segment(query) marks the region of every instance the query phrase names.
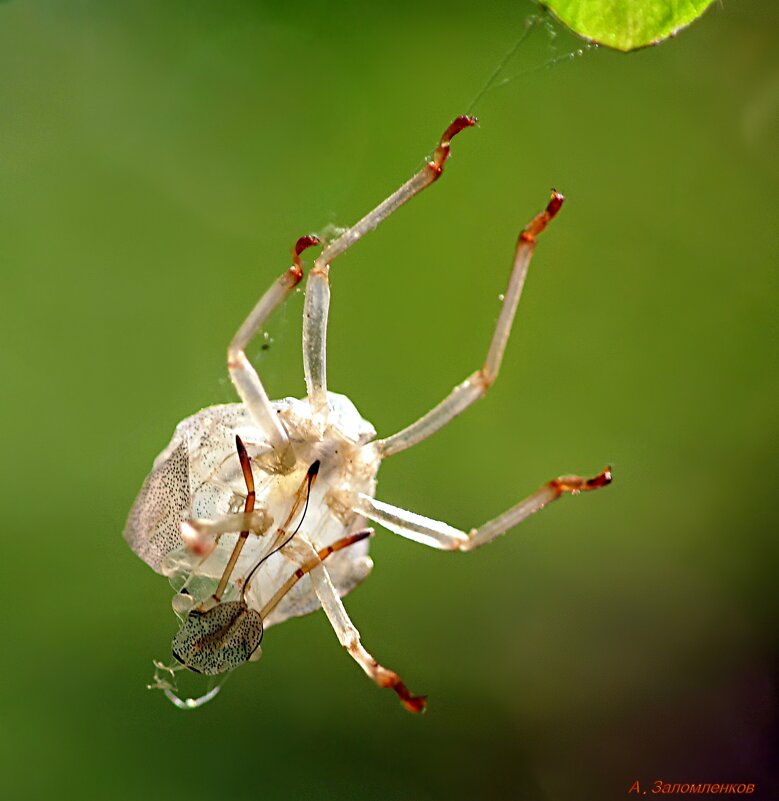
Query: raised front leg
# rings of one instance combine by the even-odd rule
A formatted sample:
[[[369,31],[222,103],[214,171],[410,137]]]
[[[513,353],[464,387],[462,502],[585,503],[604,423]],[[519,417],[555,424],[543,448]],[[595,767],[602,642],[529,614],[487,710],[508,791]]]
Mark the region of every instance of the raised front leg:
[[[484,364],[451,392],[444,400],[418,420],[399,432],[376,443],[382,456],[386,457],[408,449],[432,435],[484,395],[497,377],[511,329],[529,265],[536,243],[536,238],[556,215],[565,200],[560,193],[553,191],[552,196],[545,210],[536,216],[524,229],[518,239],[513,266],[501,310]]]
[[[608,485],[612,480],[610,468],[607,468],[598,475],[589,479],[573,476],[560,477],[545,484],[538,490],[496,518],[466,533],[449,525],[374,499],[361,493],[354,495],[349,506],[356,512],[397,534],[425,545],[439,549],[457,551],[470,551],[492,541],[563,495],[595,490]]]
[[[293,249],[293,265],[281,275],[261,298],[239,329],[228,347],[227,362],[231,379],[241,399],[255,422],[266,434],[275,455],[278,466],[284,469],[292,467],[295,461],[286,432],[282,426],[258,375],[245,354],[246,347],[272,313],[289,295],[303,277],[300,255],[305,249],[319,243],[316,237],[306,236],[300,238]]]
[[[314,411],[322,411],[326,406],[326,333],[330,295],[328,274],[330,264],[366,234],[375,228],[393,212],[440,177],[449,156],[451,139],[462,130],[476,124],[476,119],[469,116],[460,116],[453,121],[443,134],[431,160],[416,174],[391,195],[335,240],[327,245],[316,260],[307,282],[303,331],[304,371],[309,401]]]

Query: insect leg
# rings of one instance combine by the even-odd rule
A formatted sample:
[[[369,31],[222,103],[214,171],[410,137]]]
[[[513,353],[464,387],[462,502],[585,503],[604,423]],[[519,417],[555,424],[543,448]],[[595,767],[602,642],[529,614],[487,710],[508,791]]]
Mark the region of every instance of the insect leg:
[[[578,476],[566,476],[549,481],[535,492],[496,518],[466,533],[449,525],[374,499],[361,493],[356,495],[350,505],[353,510],[399,535],[436,549],[467,552],[492,541],[563,495],[595,490],[608,485],[612,481],[609,467],[589,480]]]
[[[321,412],[327,408],[327,366],[326,362],[327,338],[327,328],[330,300],[330,289],[327,268],[319,269],[315,266],[308,277],[305,297],[302,336],[304,371],[308,400],[313,413]]]
[[[182,538],[187,545],[200,540],[215,540],[223,534],[240,532],[246,529],[257,535],[263,535],[272,524],[273,520],[265,508],[261,507],[249,513],[231,513],[215,519],[189,519],[182,522]]]
[[[517,242],[514,261],[502,307],[484,364],[459,385],[442,401],[418,420],[399,432],[376,442],[382,457],[393,455],[409,448],[429,437],[452,420],[485,394],[497,377],[511,329],[529,265],[536,243],[536,238],[556,215],[564,200],[562,195],[553,190],[551,199],[544,211],[537,215],[522,231]]]
[[[294,458],[286,432],[279,421],[258,375],[245,354],[245,350],[249,342],[257,333],[273,311],[287,298],[303,277],[300,255],[306,248],[319,243],[316,238],[308,236],[299,238],[293,250],[293,265],[278,278],[267,292],[262,296],[235,335],[228,348],[227,361],[231,379],[241,399],[255,421],[267,434],[280,466],[289,467],[294,464]]]
[[[341,644],[369,677],[381,688],[390,688],[396,693],[407,710],[413,712],[421,712],[425,710],[426,699],[422,696],[414,696],[396,673],[380,665],[362,645],[359,632],[350,619],[322,561],[323,550],[317,553],[308,542],[307,561],[301,569],[303,574],[308,573],[317,596]],[[357,540],[346,537],[340,547],[345,547]],[[367,532],[360,532],[365,536]],[[304,542],[300,541],[299,546]]]
[[[332,554],[356,543],[373,535],[373,529],[365,529],[353,534],[347,535],[317,552],[316,556],[299,567],[284,583],[262,608],[260,614],[264,621],[295,585],[299,581]]]
[[[273,523],[273,518],[265,508],[260,508],[248,513],[233,513],[214,519],[191,519],[183,521],[181,525],[181,535],[188,552],[205,557],[214,551],[222,534],[242,532],[246,530],[259,536],[264,535]]]
[[[443,133],[431,160],[416,174],[391,195],[336,239],[328,244],[316,261],[307,281],[303,335],[304,370],[309,400],[314,411],[326,407],[326,331],[330,292],[328,274],[330,264],[366,234],[375,228],[393,212],[440,177],[449,156],[451,139],[462,130],[475,124],[477,119],[469,116],[459,116]]]

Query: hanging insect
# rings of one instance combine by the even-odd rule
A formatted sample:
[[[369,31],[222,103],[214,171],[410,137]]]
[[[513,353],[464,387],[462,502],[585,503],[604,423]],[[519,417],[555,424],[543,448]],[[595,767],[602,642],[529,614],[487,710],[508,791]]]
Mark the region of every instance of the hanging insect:
[[[483,365],[424,416],[396,434],[380,439],[347,397],[326,390],[326,333],[330,300],[329,271],[332,262],[399,207],[441,177],[453,136],[476,123],[474,117],[460,116],[445,130],[430,162],[366,216],[331,242],[321,243],[316,236],[302,236],[293,247],[293,263],[260,299],[228,346],[228,370],[241,402],[207,408],[180,422],[168,447],[158,456],[129,515],[124,534],[132,549],[154,570],[168,577],[177,591],[172,604],[182,623],[173,641],[174,666],[156,665],[155,683],[178,705],[190,709],[212,698],[220,687],[195,700],[176,696],[174,674],[183,669],[220,677],[241,664],[259,658],[265,628],[322,607],[342,645],[377,686],[393,689],[406,708],[417,713],[425,708],[425,697],[413,695],[395,672],[380,665],[366,649],[340,600],[370,574],[366,518],[399,535],[437,549],[467,552],[491,541],[563,495],[598,489],[612,481],[609,468],[589,479],[569,475],[551,481],[495,519],[467,532],[375,499],[376,477],[381,461],[427,439],[480,398],[497,377],[536,239],[560,210],[564,197],[554,190],[547,206],[521,231],[500,315]],[[244,352],[248,344],[303,278],[301,255],[305,249],[324,244],[309,274],[304,302],[303,353],[307,398],[270,401],[258,375]]]

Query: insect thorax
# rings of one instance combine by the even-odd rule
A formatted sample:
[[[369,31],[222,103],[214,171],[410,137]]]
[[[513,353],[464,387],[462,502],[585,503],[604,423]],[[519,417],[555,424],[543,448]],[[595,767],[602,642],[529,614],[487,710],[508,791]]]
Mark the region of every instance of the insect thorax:
[[[180,616],[212,595],[238,538],[238,532],[221,534],[213,551],[204,557],[182,540],[181,524],[190,519],[213,521],[243,510],[247,492],[235,446],[236,434],[242,439],[251,461],[256,489],[256,508],[267,513],[273,521],[263,534],[250,533],[224,594],[224,601],[240,599],[245,578],[266,553],[269,543],[286,518],[311,465],[319,460],[320,466],[297,537],[307,538],[318,551],[361,527],[365,522],[342,501],[349,493],[360,492],[373,496],[380,459],[371,444],[376,432],[345,396],[328,393],[328,411],[314,415],[307,401],[288,398],[273,403],[288,434],[295,457],[293,467],[280,469],[264,432],[254,423],[241,403],[208,407],[179,423],[170,444],[156,460],[131,513],[124,533],[134,550],[157,571],[167,575],[178,592],[173,605]],[[244,596],[249,607],[259,611],[299,563],[287,553],[275,553],[255,573]],[[345,595],[367,576],[372,566],[366,540],[329,557],[327,567],[338,593]],[[307,578],[299,582],[264,622],[266,626],[315,610],[320,605]]]

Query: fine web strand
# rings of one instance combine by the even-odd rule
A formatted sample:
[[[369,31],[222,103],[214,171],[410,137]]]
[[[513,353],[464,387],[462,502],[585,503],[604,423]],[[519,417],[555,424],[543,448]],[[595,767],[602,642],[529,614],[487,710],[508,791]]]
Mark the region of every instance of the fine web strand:
[[[589,43],[583,44],[570,36],[578,45],[563,53],[559,53],[558,24],[547,10],[541,7],[538,12],[530,15],[525,20],[524,27],[516,41],[500,60],[472,101],[468,109],[468,115],[478,115],[478,107],[487,95],[516,81],[575,60],[596,49],[598,45]],[[546,35],[546,40],[549,57],[541,63],[532,65],[516,71],[511,75],[506,74],[511,64],[521,57],[533,33],[538,30],[543,30]]]
[[[532,15],[525,20],[525,29],[512,47],[505,54],[483,85],[470,105],[466,113],[470,116],[475,114],[475,110],[477,105],[484,95],[493,88],[500,75],[505,69],[518,52],[520,48],[525,42],[534,28],[538,25],[539,19],[538,15]]]
[[[578,49],[556,57],[542,64],[523,70],[503,79],[500,83],[496,84],[495,89],[508,84],[520,78],[550,69],[559,64],[572,61],[583,56],[597,48],[596,44],[587,43],[584,47]]]

